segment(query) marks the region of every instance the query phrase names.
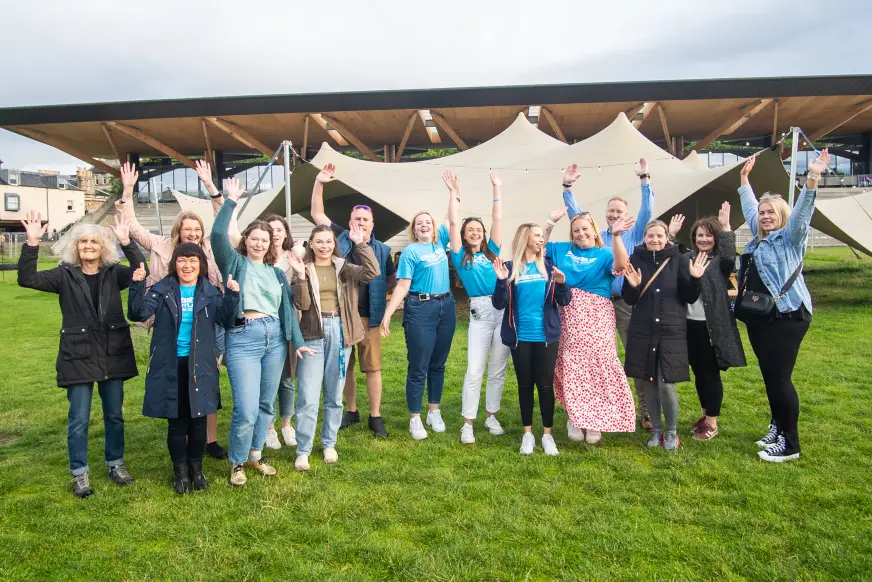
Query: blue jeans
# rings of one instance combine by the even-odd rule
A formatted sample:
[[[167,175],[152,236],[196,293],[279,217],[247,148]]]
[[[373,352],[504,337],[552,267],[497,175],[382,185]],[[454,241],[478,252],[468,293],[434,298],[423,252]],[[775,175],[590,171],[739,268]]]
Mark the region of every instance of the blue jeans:
[[[258,319],[246,320],[245,325],[227,329],[226,358],[234,405],[229,438],[229,459],[234,465],[243,463],[248,459],[250,451],[262,451],[268,427],[273,422],[275,401],[289,344],[282,331],[280,321],[272,316]]]
[[[410,413],[420,414],[425,381],[427,385],[428,402],[432,404],[440,404],[444,383],[445,366],[452,342],[456,324],[455,302],[452,295],[442,299],[423,301],[414,296],[409,296],[405,299],[403,321],[407,349],[408,367],[406,385],[407,406]]]
[[[345,370],[341,369],[340,361],[347,367],[351,349],[342,345],[340,317],[322,318],[323,339],[307,340],[304,345],[314,350],[316,354],[303,354],[303,358],[298,361],[298,401],[296,430],[297,442],[297,455],[309,455],[312,449],[318,412],[323,386],[324,413],[321,436],[322,447],[326,449],[335,447],[343,410],[342,398],[345,381]],[[340,359],[340,352],[344,352],[344,358]]]
[[[68,446],[71,474],[77,475],[89,472],[88,459],[88,431],[93,389],[93,383],[71,385],[66,388],[69,403],[68,422]],[[123,394],[123,379],[114,379],[98,383],[98,390],[101,400],[103,413],[105,437],[105,463],[110,467],[123,464],[124,444],[124,423],[122,414]]]
[[[292,418],[295,414],[295,390],[294,379],[289,376],[284,376],[281,381],[278,390],[279,416],[282,418]],[[288,357],[296,357],[296,354],[289,354]]]

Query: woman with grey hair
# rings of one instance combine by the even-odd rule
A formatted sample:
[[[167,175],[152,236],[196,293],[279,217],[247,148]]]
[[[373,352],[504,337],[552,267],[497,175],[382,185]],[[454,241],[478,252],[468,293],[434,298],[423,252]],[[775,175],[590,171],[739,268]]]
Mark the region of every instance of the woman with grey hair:
[[[49,224],[42,225],[41,214],[31,212],[23,223],[27,236],[27,244],[23,247],[18,266],[19,286],[58,294],[62,315],[59,351],[56,364],[58,386],[66,389],[69,403],[68,426],[68,446],[73,493],[81,499],[92,494],[87,457],[88,445],[88,431],[93,385],[97,384],[102,403],[105,432],[105,460],[109,470],[109,479],[121,487],[133,481],[124,464],[123,382],[138,375],[132,339],[122,306],[121,291],[130,286],[135,267],[145,268],[143,255],[129,239],[129,219],[117,214],[112,228],[131,267],[119,264],[115,246],[107,229],[97,225],[80,225],[74,228],[60,264],[55,268],[37,271],[39,243]]]

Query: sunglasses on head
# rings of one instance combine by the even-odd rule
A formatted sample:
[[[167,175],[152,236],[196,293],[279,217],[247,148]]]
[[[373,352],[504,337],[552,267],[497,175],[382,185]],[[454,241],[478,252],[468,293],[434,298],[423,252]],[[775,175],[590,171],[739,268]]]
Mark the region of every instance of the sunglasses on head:
[[[474,221],[482,222],[482,218],[480,217],[468,217],[463,220],[463,224],[465,224],[469,222]]]
[[[361,209],[372,213],[372,209],[367,205],[355,205],[352,210],[356,210]]]

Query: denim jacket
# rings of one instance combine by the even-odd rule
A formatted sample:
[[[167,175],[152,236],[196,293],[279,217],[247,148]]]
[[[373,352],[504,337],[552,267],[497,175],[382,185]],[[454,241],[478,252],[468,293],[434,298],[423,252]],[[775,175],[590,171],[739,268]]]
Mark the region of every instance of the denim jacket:
[[[738,190],[740,196],[743,214],[750,228],[753,237],[743,251],[740,260],[740,273],[744,273],[745,262],[749,255],[753,255],[761,279],[772,296],[777,297],[787,280],[804,258],[809,226],[814,210],[816,191],[803,188],[789,218],[786,226],[770,233],[761,240],[759,236],[758,223],[758,201],[750,185],[741,185]],[[803,304],[810,314],[812,310],[812,301],[801,272],[792,286],[776,305],[780,312],[785,313],[797,310]],[[739,289],[743,287],[744,281],[739,281]]]
[[[645,228],[652,218],[654,202],[654,191],[649,184],[641,184],[642,201],[636,218],[636,222],[633,228],[621,234],[621,238],[629,254],[637,246],[643,242]],[[576,215],[581,214],[582,210],[570,189],[565,189],[563,195],[564,203],[567,208],[567,213],[570,220]],[[613,280],[611,288],[611,296],[621,296],[624,277],[620,276]],[[611,247],[612,241],[612,235],[610,229],[606,228],[600,233],[605,247]]]

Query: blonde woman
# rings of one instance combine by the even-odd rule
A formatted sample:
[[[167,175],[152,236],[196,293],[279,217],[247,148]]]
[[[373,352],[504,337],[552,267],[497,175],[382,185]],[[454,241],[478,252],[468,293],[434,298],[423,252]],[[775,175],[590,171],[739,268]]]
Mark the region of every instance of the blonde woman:
[[[448,228],[443,225],[437,230],[433,217],[427,212],[420,212],[412,218],[409,228],[409,238],[411,242],[402,252],[397,272],[397,284],[381,322],[381,335],[388,338],[390,332],[390,319],[400,304],[404,302],[403,322],[408,360],[406,387],[407,406],[411,416],[409,430],[415,440],[427,439],[428,434],[420,418],[425,382],[428,396],[428,412],[426,423],[436,432],[445,432],[445,425],[439,409],[444,385],[445,366],[450,349],[456,325],[455,301],[450,291],[448,258],[445,250],[449,240]]]
[[[492,300],[493,308],[504,311],[501,329],[501,341],[510,348],[517,378],[519,402],[524,430],[520,451],[523,456],[533,454],[535,447],[535,438],[532,432],[534,385],[538,388],[539,404],[543,427],[542,446],[546,455],[558,455],[558,450],[552,436],[554,405],[553,379],[561,332],[561,321],[557,305],[568,305],[572,297],[563,274],[544,253],[545,241],[541,227],[533,223],[525,223],[518,228],[512,244],[512,261],[503,263],[498,257],[494,263],[497,281]]]
[[[18,263],[18,283],[22,287],[58,294],[63,321],[60,331],[60,346],[56,365],[58,386],[66,389],[69,408],[67,437],[73,493],[79,499],[93,494],[89,479],[88,452],[88,429],[94,383],[101,397],[105,432],[105,461],[109,469],[109,479],[118,485],[126,485],[133,481],[124,463],[124,423],[122,412],[124,381],[138,375],[133,345],[121,298],[121,291],[129,287],[136,267],[145,269],[143,256],[129,237],[129,225],[124,216],[116,216],[113,230],[124,254],[131,266],[120,265],[114,243],[105,229],[97,225],[81,225],[74,228],[60,265],[52,269],[37,271],[39,243],[49,224],[43,225],[39,214],[31,213],[23,223],[28,237]]]

